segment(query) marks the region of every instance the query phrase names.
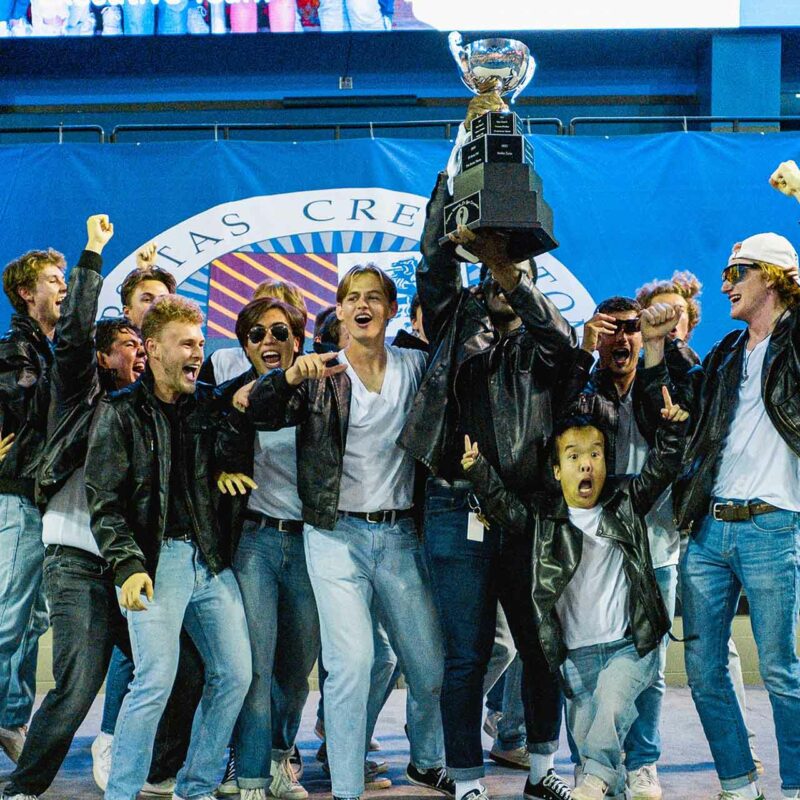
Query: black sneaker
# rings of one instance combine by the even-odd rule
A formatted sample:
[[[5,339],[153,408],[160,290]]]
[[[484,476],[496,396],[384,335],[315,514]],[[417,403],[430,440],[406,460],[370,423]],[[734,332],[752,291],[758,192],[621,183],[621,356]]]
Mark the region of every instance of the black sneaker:
[[[239,793],[239,789],[237,781],[235,754],[232,745],[229,750],[229,758],[223,778],[217,789],[217,795],[230,795]]]
[[[416,767],[413,763],[409,763],[406,772],[406,776],[409,782],[416,785],[428,788],[441,793],[451,798],[455,798],[455,782],[447,776],[446,767],[431,768],[423,770]]]
[[[528,778],[525,785],[523,796],[526,800],[571,800],[571,789],[557,774],[554,769],[550,769],[544,778],[534,785]]]
[[[482,787],[478,789],[473,789],[463,795],[459,800],[489,800],[488,792],[485,787]]]

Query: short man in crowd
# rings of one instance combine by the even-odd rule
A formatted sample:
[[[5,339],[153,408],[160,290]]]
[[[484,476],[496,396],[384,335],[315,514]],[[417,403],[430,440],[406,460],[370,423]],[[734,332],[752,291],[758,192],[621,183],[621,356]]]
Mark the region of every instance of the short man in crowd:
[[[593,351],[598,350],[599,360],[584,391],[595,399],[597,416],[605,420],[608,444],[616,473],[622,475],[640,473],[654,442],[660,419],[661,386],[666,384],[677,398],[675,386],[684,386],[692,363],[678,353],[665,358],[665,349],[676,350],[683,340],[670,338],[673,330],[684,330],[684,303],[657,302],[650,306],[666,318],[658,329],[649,328],[644,342],[640,324],[642,308],[634,298],[618,296],[600,302],[594,315],[584,326],[583,355],[577,374],[591,366]],[[659,647],[659,667],[656,681],[635,700],[638,713],[625,742],[625,757],[632,800],[660,800],[662,794],[656,766],[661,754],[660,725],[662,700],[666,687],[664,674],[667,642],[666,636]],[[654,504],[646,518],[651,558],[660,590],[671,621],[675,612],[677,570],[680,548],[680,536],[673,519],[671,491],[667,490]],[[670,372],[678,372],[673,382]],[[644,344],[644,356],[639,357]]]
[[[696,426],[686,449],[686,473],[675,487],[677,524],[693,531],[681,568],[687,676],[726,800],[762,799],[743,717],[736,699],[727,664],[727,646],[741,588],[746,592],[761,674],[772,704],[778,749],[783,798],[800,798],[800,660],[795,652],[798,611],[797,542],[800,511],[799,361],[800,292],[797,253],[787,239],[774,233],[759,233],[735,244],[723,273],[722,291],[730,302],[730,317],[747,325],[724,336],[703,361],[703,378],[695,403]]]
[[[44,554],[40,513],[34,501],[35,478],[45,441],[49,400],[49,372],[53,362],[52,341],[66,290],[64,278],[65,261],[61,254],[51,249],[29,251],[7,265],[3,272],[3,288],[14,310],[10,330],[0,341],[0,427],[4,436],[15,434],[14,445],[0,465],[0,516],[2,520],[0,559],[0,745],[14,762],[18,759],[24,744],[26,726],[33,710],[39,637],[49,627],[42,583],[42,570]]]
[[[273,430],[298,424],[298,492],[304,508],[306,560],[319,611],[323,654],[328,674],[325,695],[325,727],[334,798],[358,798],[364,790],[364,760],[368,733],[372,728],[381,703],[368,703],[373,653],[373,615],[378,608],[403,667],[418,713],[408,719],[411,759],[406,773],[413,782],[452,795],[445,773],[439,704],[443,657],[440,633],[412,511],[413,460],[395,444],[421,379],[426,358],[419,352],[385,345],[386,326],[397,311],[397,287],[376,265],[353,267],[339,282],[336,313],[349,333],[350,343],[332,365],[336,352],[299,357],[287,371],[274,370],[259,379],[249,397],[248,416],[260,427]]]
[[[205,689],[194,719],[189,753],[177,777],[176,798],[208,798],[217,785],[218,767],[251,680],[251,656],[246,622],[239,587],[229,565],[230,548],[216,515],[213,473],[234,463],[218,459],[219,431],[225,420],[222,401],[207,386],[196,383],[203,356],[202,314],[195,303],[172,295],[158,298],[144,316],[142,334],[149,363],[145,373],[136,384],[101,400],[90,434],[85,474],[92,530],[101,553],[112,569],[120,603],[126,616],[136,670],[116,726],[106,800],[132,800],[147,778],[156,731],[178,668],[180,631],[183,625],[201,654],[205,671]]]
[[[508,257],[502,236],[484,232],[477,236],[461,226],[455,239],[483,261],[485,278],[478,289],[463,289],[455,242],[439,245],[443,232],[443,207],[448,200],[447,175],[441,174],[428,207],[416,282],[432,359],[399,443],[434,474],[427,486],[424,539],[437,605],[445,634],[446,651],[442,709],[449,776],[456,781],[456,800],[485,798],[483,752],[480,734],[483,703],[483,682],[493,645],[499,597],[524,666],[527,744],[531,759],[525,797],[559,800],[568,796],[569,789],[553,770],[561,719],[561,691],[539,645],[531,602],[530,542],[493,527],[490,531],[470,512],[470,487],[460,471],[461,444],[466,431],[480,439],[486,458],[512,487],[529,487],[540,479],[545,441],[551,430],[555,387],[569,374],[578,350],[573,329],[537,287],[529,260],[518,264]]]

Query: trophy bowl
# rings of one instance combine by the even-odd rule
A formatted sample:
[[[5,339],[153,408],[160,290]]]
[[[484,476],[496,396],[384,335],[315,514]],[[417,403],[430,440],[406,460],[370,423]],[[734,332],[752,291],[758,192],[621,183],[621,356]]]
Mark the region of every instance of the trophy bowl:
[[[519,95],[531,80],[536,68],[536,64],[528,46],[519,40],[504,38],[492,38],[480,39],[464,45],[460,32],[451,32],[448,38],[450,50],[459,67],[459,71],[463,82],[470,90],[477,94],[495,91],[501,95],[511,94],[511,103]]]

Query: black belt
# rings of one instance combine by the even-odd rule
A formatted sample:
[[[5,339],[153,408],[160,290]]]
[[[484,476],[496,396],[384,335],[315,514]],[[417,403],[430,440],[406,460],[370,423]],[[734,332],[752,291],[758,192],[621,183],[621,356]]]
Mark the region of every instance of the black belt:
[[[731,522],[746,521],[755,516],[781,510],[780,508],[771,504],[763,502],[747,503],[735,503],[732,501],[724,502],[712,502],[711,507],[711,513],[714,519],[718,521]]]
[[[81,558],[99,566],[108,566],[108,564],[102,557],[83,549],[65,545],[57,545],[51,544],[46,546],[45,551],[45,555],[50,557],[63,555]]]
[[[383,510],[371,512],[338,511],[339,517],[352,517],[365,520],[372,524],[383,524],[388,523],[393,526],[397,520],[412,517],[414,513],[413,508],[400,510]]]
[[[186,533],[177,535],[164,534],[162,538],[164,540],[192,542],[195,540],[195,537],[190,533]]]
[[[244,512],[244,518],[249,521],[256,523],[261,527],[272,527],[283,533],[302,534],[304,527],[303,521],[297,520],[281,519],[257,512],[248,510]]]

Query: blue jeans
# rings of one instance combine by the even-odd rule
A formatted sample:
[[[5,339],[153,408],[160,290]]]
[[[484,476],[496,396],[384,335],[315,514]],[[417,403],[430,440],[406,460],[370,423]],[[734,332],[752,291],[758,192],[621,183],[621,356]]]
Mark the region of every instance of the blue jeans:
[[[658,673],[652,685],[639,695],[636,701],[638,715],[632,725],[625,740],[626,767],[630,772],[643,766],[657,763],[661,755],[660,723],[662,703],[666,688],[665,678],[666,654],[669,637],[665,635],[659,647]],[[671,621],[674,617],[675,611],[677,581],[677,565],[656,568],[655,575]]]
[[[178,666],[181,626],[185,627],[201,654],[205,670],[205,682],[202,699],[194,718],[189,749],[184,765],[178,774],[175,794],[184,799],[213,793],[217,785],[219,766],[252,678],[251,655],[246,621],[239,588],[232,571],[227,569],[215,575],[208,568],[198,548],[191,542],[165,540],[162,544],[154,584],[154,599],[143,612],[125,611],[135,666],[134,678],[123,703],[115,731],[111,771],[104,800],[133,800],[147,778],[157,728],[171,691]]]
[[[104,733],[113,736],[123,701],[133,677],[134,668],[133,663],[118,647],[114,647],[107,672],[103,712],[100,729]]]
[[[502,699],[502,716],[497,725],[497,746],[503,750],[511,750],[527,746],[527,741],[523,699],[523,664],[518,654],[508,668],[504,676]]]
[[[141,0],[133,3],[127,0],[123,7],[124,29],[125,35],[145,35],[155,33],[155,9],[158,8],[158,33],[163,35],[187,33],[187,10],[190,0],[161,0],[156,5],[150,0]]]
[[[523,693],[528,751],[547,755],[557,751],[562,707],[560,686],[542,651],[532,605],[531,540],[525,536],[507,536],[495,526],[485,532],[482,542],[467,539],[468,511],[467,488],[447,486],[431,479],[427,486],[425,520],[425,544],[436,601],[445,636],[445,675],[442,693],[442,706],[448,773],[453,780],[476,780],[484,776],[483,751],[480,732],[484,691],[483,683],[495,639],[498,598],[504,611],[524,668]]]
[[[623,742],[637,713],[636,700],[645,689],[653,683],[658,671],[659,649],[655,649],[643,657],[639,657],[631,637],[615,641],[569,650],[561,671],[568,690],[566,704],[568,725],[580,754],[583,773],[597,776],[608,785],[607,795],[613,797],[625,792],[626,771],[621,762]]]
[[[800,547],[800,514],[785,510],[759,515],[746,522],[720,522],[707,515],[699,530],[689,543],[681,567],[683,614],[686,643],[686,670],[693,698],[705,732],[723,789],[734,790],[756,780],[757,775],[751,755],[747,731],[733,687],[728,667],[728,642],[740,591],[743,586],[748,598],[753,633],[758,652],[760,672],[771,701],[778,747],[783,792],[800,789],[800,663],[796,651],[797,616],[800,610],[799,573]]]
[[[44,597],[43,576],[44,547],[41,539],[42,533],[41,516],[33,503],[24,497],[10,494],[0,494],[0,724],[5,727],[15,727],[27,723],[31,716],[35,694],[35,680],[39,638],[47,630],[49,623]]]
[[[393,524],[375,524],[353,517],[340,517],[332,531],[306,527],[304,536],[308,569],[319,609],[322,647],[328,675],[325,698],[325,724],[333,794],[340,797],[359,797],[364,789],[365,738],[379,709],[368,709],[370,678],[374,654],[372,605],[376,599],[380,615],[405,671],[405,676],[416,705],[414,715],[408,719],[412,763],[421,769],[443,766],[444,752],[439,704],[442,677],[443,655],[440,630],[430,590],[421,547],[412,518],[404,518]]]
[[[240,713],[234,737],[238,783],[241,789],[264,788],[270,786],[270,760],[279,761],[288,756],[291,748],[282,751],[272,739],[273,728],[277,725],[297,730],[308,693],[308,679],[319,650],[319,625],[315,600],[307,570],[302,534],[282,533],[273,527],[246,520],[232,566],[241,591],[250,636],[253,666],[253,679]],[[278,696],[285,720],[272,720],[273,696]]]

